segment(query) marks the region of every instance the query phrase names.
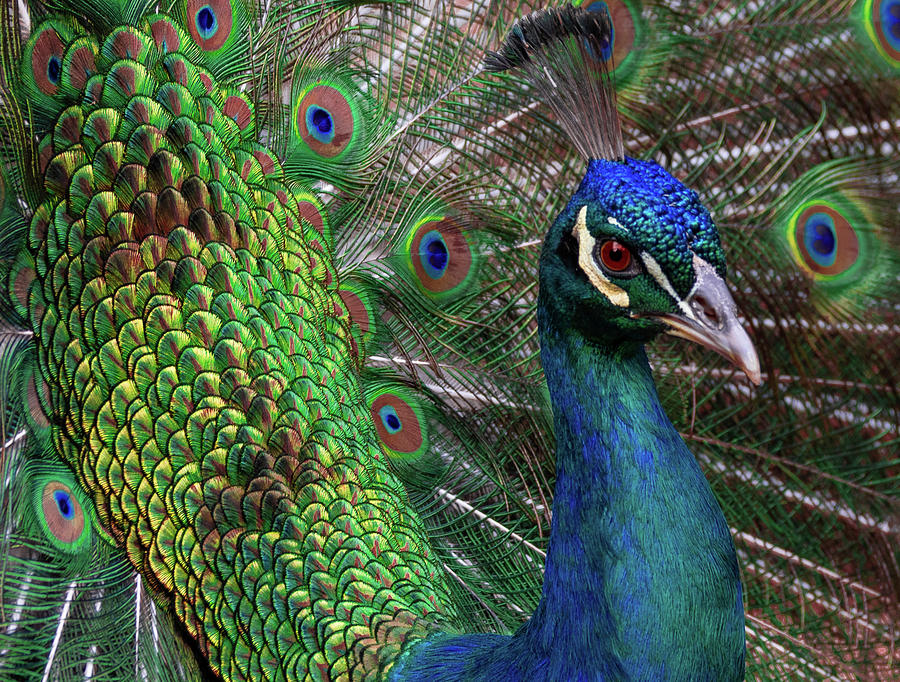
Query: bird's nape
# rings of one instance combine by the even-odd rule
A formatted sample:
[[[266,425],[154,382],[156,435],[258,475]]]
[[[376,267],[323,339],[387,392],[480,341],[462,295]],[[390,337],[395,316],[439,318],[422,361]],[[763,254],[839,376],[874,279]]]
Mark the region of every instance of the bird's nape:
[[[802,679],[890,679],[897,663],[897,485],[896,236],[900,147],[896,2],[681,3],[582,0],[578,9],[537,10],[526,2],[177,2],[169,6],[124,0],[0,2],[0,493],[0,678],[21,680],[378,679],[542,679],[570,679],[589,671],[612,678],[686,679],[706,669],[716,678]],[[731,292],[761,357],[755,369],[723,288],[726,255]],[[757,389],[707,349],[669,336],[686,335],[742,360]]]

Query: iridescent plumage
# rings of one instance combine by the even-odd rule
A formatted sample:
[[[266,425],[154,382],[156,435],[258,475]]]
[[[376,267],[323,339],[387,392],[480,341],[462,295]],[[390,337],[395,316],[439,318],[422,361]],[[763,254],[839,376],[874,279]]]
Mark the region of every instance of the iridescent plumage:
[[[684,242],[724,276],[722,245],[696,195],[645,161],[629,161],[620,194],[610,194],[612,172],[595,165],[570,205],[585,165],[570,150],[571,122],[545,110],[546,93],[515,76],[482,74],[481,61],[529,6],[517,3],[429,4],[178,2],[171,8],[144,3],[54,1],[2,4],[0,251],[2,258],[2,555],[0,567],[0,677],[19,679],[372,679],[412,671],[419,641],[439,643],[459,632],[513,633],[537,607],[554,617],[530,621],[533,630],[566,612],[539,605],[547,536],[558,538],[551,565],[586,531],[575,518],[549,525],[554,473],[554,418],[538,355],[538,247],[557,215],[569,231],[586,204],[585,230],[601,245],[600,204],[626,229],[614,235],[651,256],[679,297],[689,297],[696,275]],[[661,406],[656,406],[646,364],[601,381],[576,361],[545,358],[559,434],[562,385],[592,394],[626,380],[643,387],[617,396],[623,410],[670,418],[698,458],[725,515],[714,544],[735,542],[747,615],[747,674],[765,677],[881,674],[893,664],[891,620],[897,613],[896,532],[896,295],[897,61],[892,50],[896,2],[691,6],[583,2],[590,13],[613,15],[612,44],[588,46],[588,68],[614,74],[626,155],[656,160],[702,197],[721,233],[738,302],[761,351],[764,388],[755,393],[731,371],[683,344],[651,347]],[[659,586],[628,569],[612,599],[643,620]],[[549,656],[560,675],[594,664],[609,648],[575,638]],[[669,669],[662,645],[645,658],[629,643],[611,652],[652,676]],[[645,259],[646,285],[607,278],[635,304],[662,300]],[[641,342],[660,332],[661,322],[622,315],[617,330]],[[586,604],[603,591],[587,585],[566,597],[572,623],[586,623]],[[694,460],[681,459],[700,497],[712,500]],[[511,652],[524,670],[539,658],[537,645]],[[690,627],[688,614],[673,609],[666,633]],[[486,635],[459,641],[476,650],[502,640]],[[658,235],[672,209],[671,250]],[[645,430],[627,442],[638,452],[651,438]]]

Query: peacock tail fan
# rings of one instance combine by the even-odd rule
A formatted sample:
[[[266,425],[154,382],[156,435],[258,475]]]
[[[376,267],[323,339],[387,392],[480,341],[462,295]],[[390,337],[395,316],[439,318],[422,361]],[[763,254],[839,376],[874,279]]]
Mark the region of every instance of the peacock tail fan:
[[[660,157],[708,200],[724,238],[739,302],[759,340],[769,381],[757,394],[697,351],[658,343],[654,357],[663,396],[683,434],[697,449],[735,531],[748,597],[749,672],[758,676],[860,674],[873,665],[885,671],[892,661],[877,644],[857,645],[861,637],[892,641],[885,625],[898,612],[895,562],[896,448],[896,240],[889,227],[896,224],[897,124],[896,76],[874,62],[864,47],[851,3],[810,6],[782,3],[757,9],[721,3],[680,11],[678,22],[657,21],[656,26],[680,26],[667,65],[644,90],[645,107],[626,102],[623,123],[628,154]],[[548,444],[538,436],[546,426],[546,413],[534,377],[534,356],[520,351],[536,347],[526,311],[534,307],[534,271],[515,257],[539,246],[543,223],[524,216],[522,237],[484,260],[482,267],[513,265],[510,293],[488,309],[499,314],[489,337],[467,322],[465,348],[488,350],[468,356],[494,375],[479,389],[477,369],[468,372],[458,387],[451,378],[447,388],[479,431],[466,444],[496,437],[493,480],[512,480],[521,490],[502,501],[509,508],[526,499],[536,536],[501,521],[512,517],[468,502],[476,492],[445,498],[480,524],[486,537],[542,548],[552,479]],[[517,206],[527,206],[518,190],[575,186],[581,166],[558,153],[564,145],[541,107],[528,97],[483,128],[453,140],[468,155],[510,137],[509,147],[522,149],[526,159],[540,153],[550,178],[512,177],[516,173],[540,173],[535,164],[503,165],[499,176],[510,179]],[[839,283],[825,282],[790,243],[791,215],[808,201],[846,211],[861,250],[840,262],[860,265]],[[835,217],[808,237],[824,251],[853,238]],[[498,355],[478,340],[509,338],[504,377],[516,376],[511,386],[498,379]],[[529,197],[552,216],[568,193]],[[433,381],[430,350],[415,372],[423,383]],[[646,7],[645,18],[672,17],[673,8]],[[405,342],[395,352],[402,366],[414,365]],[[492,97],[501,102],[505,83],[493,79]],[[508,428],[492,433],[483,420],[485,415]],[[438,497],[454,489],[440,486]]]
[[[388,673],[405,644],[435,629],[513,633],[537,605],[551,517],[555,445],[534,320],[540,241],[585,171],[560,123],[520,76],[482,73],[482,58],[536,2],[393,3],[103,2],[2,3],[0,189],[2,425],[0,663],[16,679],[373,679]],[[668,413],[701,462],[732,528],[743,576],[750,678],[887,678],[897,665],[898,569],[897,223],[900,104],[892,2],[658,3],[583,1],[582,6],[613,21],[613,44],[587,47],[586,56],[613,68],[627,156],[655,158],[701,195],[722,233],[737,301],[760,349],[765,386],[755,390],[709,355],[662,340],[650,350],[659,392]]]

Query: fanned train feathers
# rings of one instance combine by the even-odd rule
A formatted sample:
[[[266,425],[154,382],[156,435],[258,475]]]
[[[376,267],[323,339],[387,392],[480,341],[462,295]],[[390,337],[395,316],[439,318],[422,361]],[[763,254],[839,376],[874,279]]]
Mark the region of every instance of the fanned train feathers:
[[[757,390],[704,350],[662,338],[649,348],[661,401],[700,463],[725,513],[737,549],[746,609],[748,679],[891,679],[897,667],[898,569],[897,209],[900,148],[896,2],[581,2],[594,26],[612,19],[612,45],[562,39],[540,17],[583,17],[569,10],[540,14],[505,35],[538,5],[523,2],[317,3],[64,1],[3,3],[0,13],[0,276],[0,408],[0,679],[377,679],[400,673],[408,645],[436,631],[513,633],[537,607],[551,516],[555,443],[534,318],[540,242],[584,174],[584,158],[653,158],[698,193],[719,226],[734,294],[760,353],[764,383]],[[612,101],[594,98],[561,108],[583,114],[567,120],[541,100],[584,95],[582,84],[565,79],[572,60],[597,60],[596,76],[616,87],[622,132],[606,142],[586,135],[588,115],[613,124]],[[528,67],[551,73],[557,89],[544,92],[527,78]],[[526,77],[493,71],[526,63]],[[552,49],[534,53],[533,29]]]

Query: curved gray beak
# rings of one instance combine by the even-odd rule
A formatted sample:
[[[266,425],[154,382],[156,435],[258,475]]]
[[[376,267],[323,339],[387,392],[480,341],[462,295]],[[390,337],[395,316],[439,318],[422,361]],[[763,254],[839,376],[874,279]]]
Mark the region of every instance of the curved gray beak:
[[[722,355],[743,371],[751,382],[758,386],[761,382],[759,359],[752,342],[737,318],[737,308],[725,283],[708,263],[695,256],[694,267],[697,278],[693,291],[681,305],[684,314],[660,314],[651,316],[667,325],[666,333],[693,341]]]

